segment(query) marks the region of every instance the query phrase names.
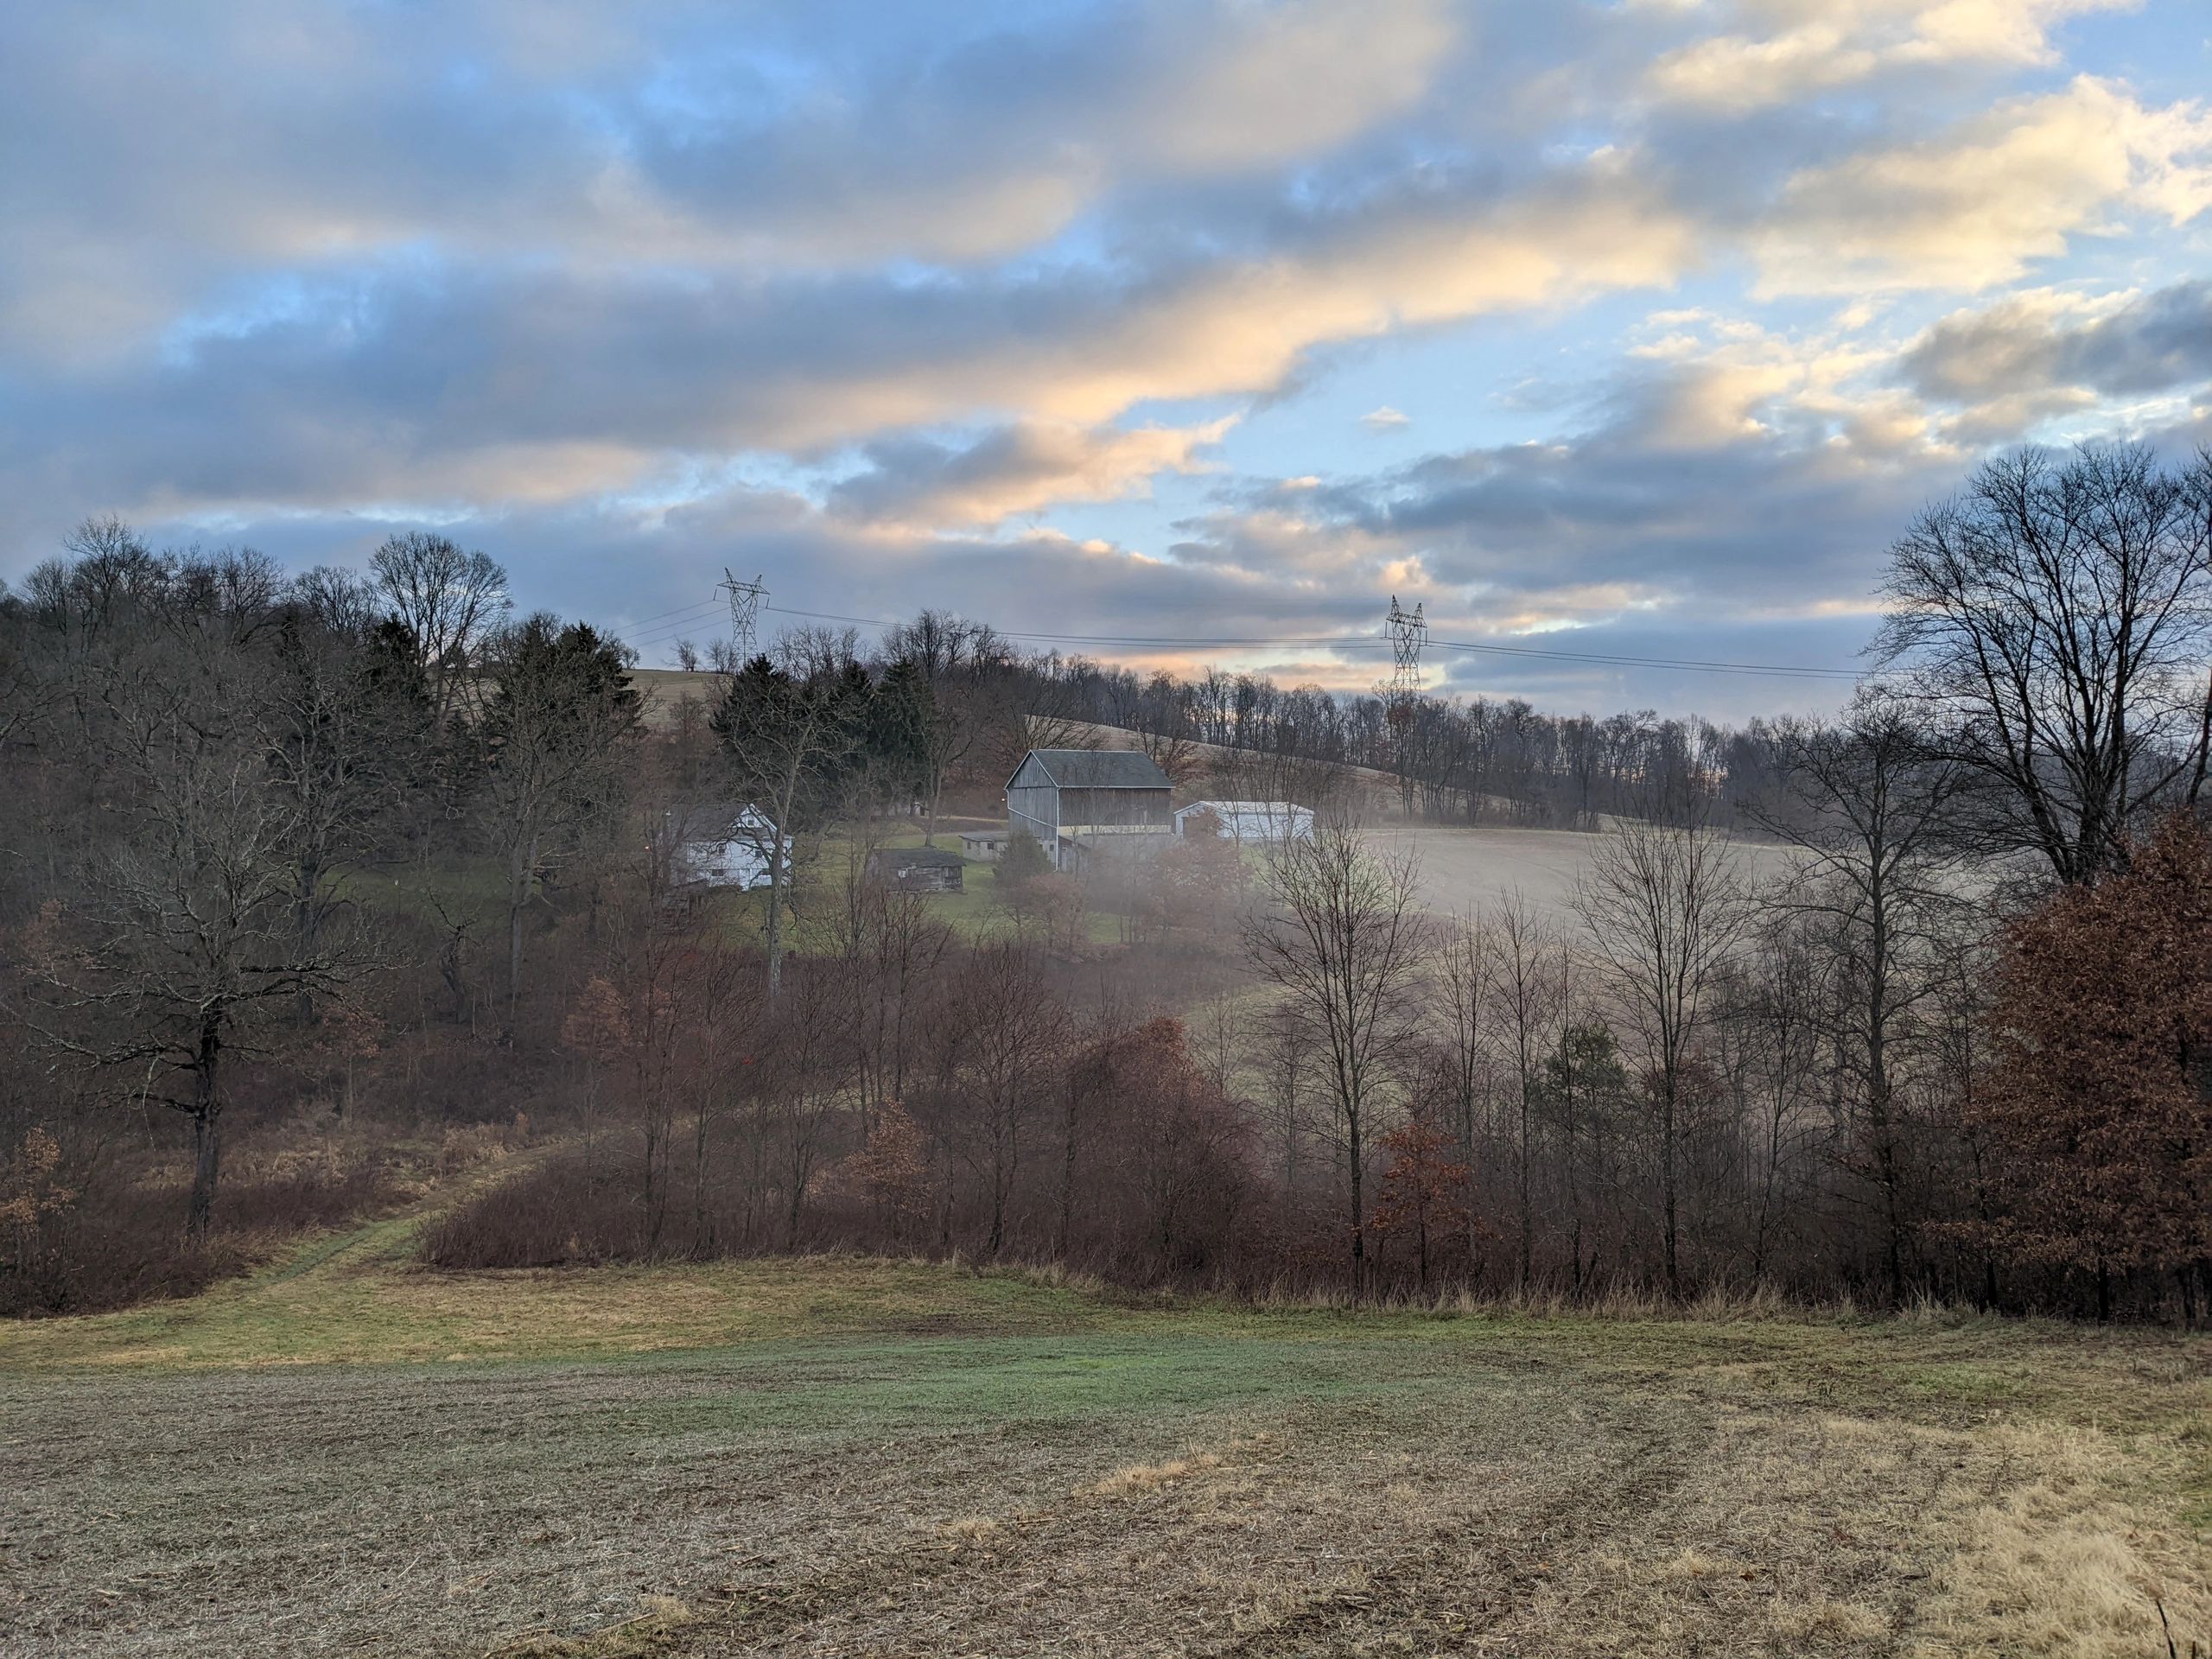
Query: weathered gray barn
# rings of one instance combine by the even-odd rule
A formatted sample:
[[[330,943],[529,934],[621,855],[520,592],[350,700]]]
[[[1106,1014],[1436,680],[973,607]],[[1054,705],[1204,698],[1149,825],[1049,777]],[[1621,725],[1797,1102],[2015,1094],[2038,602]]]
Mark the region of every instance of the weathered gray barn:
[[[1039,841],[1057,869],[1070,868],[1084,842],[1109,836],[1173,834],[1171,781],[1150,757],[1137,751],[1030,750],[1007,785],[1009,832],[1026,830]]]
[[[919,847],[877,849],[870,855],[868,866],[871,875],[877,880],[901,889],[932,892],[960,892],[964,890],[964,862],[960,854],[948,849]]]

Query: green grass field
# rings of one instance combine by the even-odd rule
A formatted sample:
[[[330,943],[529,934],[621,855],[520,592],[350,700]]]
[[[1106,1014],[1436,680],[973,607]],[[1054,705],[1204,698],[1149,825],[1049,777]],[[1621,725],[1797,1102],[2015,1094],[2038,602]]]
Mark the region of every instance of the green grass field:
[[[842,1258],[521,1274],[437,1274],[412,1266],[409,1217],[336,1236],[188,1303],[0,1328],[1,1651],[84,1654],[1302,1654],[1372,1653],[2158,1655],[2161,1604],[2179,1645],[2212,1646],[2212,1342],[1975,1319],[1678,1319],[1255,1308],[1117,1299],[1019,1274]]]
[[[1014,925],[1001,900],[995,865],[970,861],[964,864],[962,892],[928,895],[929,908],[962,938],[970,942],[1011,936]],[[794,906],[800,923],[794,938],[799,949],[808,948],[807,916],[836,908],[836,894],[850,853],[852,840],[843,830],[835,830],[801,840],[794,866]],[[733,936],[753,943],[764,934],[765,894],[727,895],[721,899],[721,914]],[[1116,944],[1122,937],[1121,918],[1106,912],[1090,911],[1083,917],[1084,938],[1091,944]],[[925,834],[918,823],[899,820],[877,826],[876,844],[887,848],[921,846]],[[938,848],[958,849],[958,829],[941,827],[935,841]]]
[[[505,925],[506,894],[504,874],[493,858],[448,856],[429,863],[351,873],[343,883],[343,893],[373,913],[405,917],[431,925],[438,925],[440,906],[454,921],[471,920],[479,941],[497,940]],[[809,927],[809,918],[834,912],[839,902],[834,895],[850,844],[849,836],[836,830],[802,839],[795,862],[791,948],[803,953],[814,947],[818,930]],[[971,861],[964,866],[963,892],[929,895],[929,908],[970,942],[1012,935],[1014,924],[1001,900],[993,865]],[[756,944],[765,940],[766,894],[729,892],[715,896],[715,923],[733,944]],[[1084,937],[1091,944],[1116,944],[1122,938],[1121,918],[1105,912],[1089,912],[1083,918]],[[917,846],[925,840],[922,826],[902,821],[877,837],[884,847]],[[938,847],[958,849],[958,830],[942,828],[936,840]],[[533,927],[543,925],[546,912],[536,907],[529,914]]]

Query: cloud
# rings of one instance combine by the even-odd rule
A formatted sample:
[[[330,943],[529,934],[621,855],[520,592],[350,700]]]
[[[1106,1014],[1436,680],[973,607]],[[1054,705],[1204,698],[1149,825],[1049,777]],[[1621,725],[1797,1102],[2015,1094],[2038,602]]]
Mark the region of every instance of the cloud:
[[[586,610],[741,557],[830,611],[953,601],[996,613],[1047,590],[1046,622],[1091,609],[1100,628],[1373,631],[1372,597],[1398,590],[1476,632],[1729,630],[1844,628],[1896,524],[1993,444],[2050,429],[2203,431],[2205,296],[2190,275],[2212,188],[2212,116],[2090,72],[2139,58],[2158,21],[2096,41],[2106,0],[1601,0],[1516,9],[1468,0],[836,0],[731,10],[691,0],[462,0],[431,10],[311,0],[178,0],[156,9],[58,1],[1,11],[0,327],[0,536],[24,564],[92,509],[345,557],[370,527],[435,517],[542,573],[543,602]],[[1818,325],[1801,295],[1853,302]],[[1392,442],[1345,448],[1352,423]]]
[[[1262,7],[1226,0],[1166,0],[994,26],[986,10],[913,1],[897,26],[827,5],[717,31],[698,8],[677,3],[560,7],[453,6],[429,20],[413,9],[184,0],[152,12],[58,2],[10,10],[1,26],[0,149],[52,158],[0,176],[10,250],[0,257],[0,340],[45,358],[100,358],[156,332],[179,311],[223,306],[274,266],[319,271],[433,249],[447,257],[761,271],[856,268],[896,258],[957,264],[1008,257],[1050,240],[1116,192],[1263,172],[1328,153],[1426,98],[1462,35],[1451,0],[1300,0]],[[849,50],[850,39],[889,37],[881,56]]]
[[[2212,391],[2212,282],[2195,279],[2144,293],[2129,290],[2100,296],[2056,289],[2031,290],[1945,316],[1922,334],[1900,359],[1899,378],[1925,398],[1960,406],[1949,426],[1964,441],[1991,442],[2016,437],[2050,416],[2100,407],[2107,401]]]
[[[1928,396],[1964,402],[2056,384],[2082,386],[2104,394],[2134,395],[2212,381],[2212,281],[2197,278],[2145,293],[2129,291],[2094,297],[2063,290],[2037,290],[2016,295],[1986,307],[1952,313],[1920,335],[1904,360],[1910,382]]]
[[[1644,80],[1646,92],[1662,102],[1683,104],[1716,113],[1739,115],[1868,80],[1884,73],[1965,64],[2038,67],[2056,60],[2048,37],[2053,26],[2074,16],[2126,7],[2133,0],[1742,0],[1731,9],[1740,28],[1702,38],[1659,55]]]
[[[2212,117],[2195,105],[2147,107],[2120,84],[2080,76],[2061,92],[2004,103],[1929,141],[1866,151],[1837,162],[1802,170],[1789,178],[1773,216],[1751,234],[1764,293],[1857,293],[1880,289],[1929,288],[1973,291],[2019,277],[2032,260],[2063,255],[2073,235],[2110,231],[2115,209],[2179,226],[2212,205]]]
[[[1254,486],[1192,531],[1174,552],[1186,561],[1370,587],[1391,581],[1427,601],[1429,611],[1494,639],[1549,628],[1615,628],[1635,618],[1664,618],[1679,626],[1866,616],[1885,549],[1918,504],[1955,481],[1967,454],[1952,446],[1910,394],[1891,385],[1895,359],[1827,335],[1794,337],[1675,315],[1597,390],[1587,427],[1559,436],[1430,454],[1403,467],[1300,486]]]
[[[830,493],[830,508],[845,518],[923,525],[991,526],[1019,514],[1035,513],[1058,503],[1107,501],[1148,496],[1156,475],[1203,473],[1211,465],[1201,453],[1217,447],[1235,417],[1185,428],[1148,426],[1128,430],[1091,428],[1065,423],[1027,422],[994,429],[961,448],[908,435],[866,445],[867,468],[839,481]]]
[[[577,493],[632,486],[653,467],[715,465],[747,450],[810,454],[893,432],[1005,411],[1040,429],[1099,425],[1147,399],[1202,398],[1276,389],[1316,345],[1667,281],[1695,255],[1692,227],[1623,169],[1604,164],[1562,172],[1537,191],[1502,200],[1456,190],[1307,219],[1267,258],[1182,265],[1139,279],[1086,269],[925,282],[875,274],[767,280],[406,264],[314,292],[232,328],[208,332],[161,361],[27,376],[0,391],[1,484],[35,470],[85,499],[115,505],[488,500],[539,450],[539,477],[570,476]],[[570,473],[565,458],[588,452],[607,464]]]

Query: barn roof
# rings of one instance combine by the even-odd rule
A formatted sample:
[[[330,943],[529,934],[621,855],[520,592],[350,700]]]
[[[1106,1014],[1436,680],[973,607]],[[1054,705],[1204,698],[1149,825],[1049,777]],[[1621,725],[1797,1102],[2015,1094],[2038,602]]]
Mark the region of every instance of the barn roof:
[[[1172,782],[1150,756],[1137,751],[1104,751],[1044,748],[1030,750],[1027,759],[1036,759],[1051,781],[1061,788],[1168,790]]]

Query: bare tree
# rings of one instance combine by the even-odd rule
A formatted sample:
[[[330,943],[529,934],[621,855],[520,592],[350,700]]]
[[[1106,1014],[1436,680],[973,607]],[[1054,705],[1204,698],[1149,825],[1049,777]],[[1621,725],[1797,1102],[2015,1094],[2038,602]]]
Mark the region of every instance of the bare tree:
[[[1821,965],[1827,957],[1821,917],[1776,908],[1762,918],[1756,947],[1746,969],[1737,1015],[1751,1033],[1749,1088],[1757,1091],[1757,1196],[1751,1249],[1751,1271],[1755,1279],[1766,1272],[1772,1241],[1785,1226],[1804,1223],[1800,1206],[1785,1205],[1782,1190],[1786,1160],[1802,1132],[1798,1124],[1813,1086],[1818,1080],[1829,994]]]
[[[1605,1107],[1618,1096],[1618,1064],[1614,1056],[1611,1033],[1590,1003],[1578,955],[1563,939],[1558,945],[1561,1016],[1557,1031],[1557,1047],[1547,1062],[1547,1088],[1558,1113],[1567,1180],[1567,1236],[1571,1284],[1578,1294],[1595,1270],[1596,1251],[1584,1255],[1588,1190],[1600,1172]]]
[[[2064,883],[2088,882],[2125,860],[2127,831],[2146,806],[2202,791],[2212,739],[2212,687],[2204,664],[2212,639],[2212,451],[2181,471],[2164,471],[2145,446],[2087,447],[2063,459],[2032,448],[1984,464],[1960,496],[1929,507],[1893,549],[1885,593],[1892,606],[1875,647],[1948,753],[1981,788],[1960,801],[1978,846],[1993,852],[2031,851]]]
[[[1042,983],[1040,964],[1033,952],[1018,943],[1001,942],[976,946],[948,988],[948,1007],[940,1033],[939,1096],[949,1139],[969,1166],[987,1184],[989,1216],[984,1253],[995,1257],[1003,1249],[1027,1129],[1056,1078],[1058,1063],[1068,1034],[1065,1012]]]
[[[481,551],[466,552],[447,537],[416,531],[390,537],[372,557],[372,579],[392,615],[408,630],[430,683],[434,709],[441,721],[452,716],[475,653],[493,632],[510,607],[505,571]]]
[[[1525,1288],[1531,1281],[1533,1230],[1532,1173],[1535,1163],[1535,1109],[1553,1032],[1562,1018],[1564,983],[1558,942],[1527,899],[1516,893],[1504,895],[1485,913],[1484,928],[1491,958],[1486,986],[1493,1008],[1491,1024],[1506,1049],[1513,1071],[1517,1103],[1516,1185],[1520,1284]]]
[[[794,840],[838,795],[845,764],[857,749],[861,736],[841,677],[800,680],[762,657],[732,676],[724,701],[714,716],[713,727],[727,747],[740,798],[756,808],[769,825],[760,849],[767,868],[766,988],[772,1000],[780,989],[785,944],[784,919]]]
[[[1624,819],[1600,844],[1574,895],[1574,906],[1587,927],[1614,1001],[1641,1044],[1649,1093],[1657,1109],[1665,1274],[1670,1294],[1680,1296],[1678,1141],[1686,1073],[1701,1032],[1714,1016],[1719,981],[1748,918],[1734,859],[1724,837],[1700,823],[1678,828]]]
[[[1391,1084],[1395,1049],[1410,1036],[1417,980],[1431,932],[1419,903],[1418,868],[1411,858],[1377,855],[1349,824],[1317,825],[1309,841],[1286,840],[1270,849],[1262,881],[1268,903],[1243,930],[1247,952],[1260,971],[1283,992],[1291,1014],[1306,1026],[1325,1062],[1326,1084],[1347,1139],[1351,1287],[1355,1299],[1363,1293],[1367,1266],[1364,1167],[1372,1120]]]
[[[1965,772],[1945,754],[1930,754],[1909,713],[1891,700],[1862,696],[1837,726],[1786,728],[1782,746],[1796,814],[1764,814],[1770,827],[1804,855],[1796,872],[1773,894],[1776,903],[1818,922],[1814,936],[1832,953],[1838,1046],[1858,1090],[1866,1127],[1866,1154],[1883,1209],[1885,1273],[1892,1300],[1904,1296],[1906,1214],[1896,1058],[1901,1028],[1939,982],[1937,959],[1960,903],[1954,853],[1942,833]]]
[[[409,783],[427,738],[428,706],[415,664],[391,658],[369,634],[374,614],[362,587],[342,573],[317,569],[294,584],[291,604],[274,630],[249,717],[264,748],[270,785],[288,810],[295,926],[302,960],[314,958],[322,931],[342,900],[342,866],[370,851],[385,813]],[[306,1019],[313,1000],[303,995],[300,1013]]]
[[[1296,1194],[1299,1185],[1299,1152],[1308,1133],[1306,1096],[1317,1068],[1311,1033],[1304,1020],[1280,1008],[1267,1016],[1262,1036],[1261,1065],[1264,1079],[1263,1105],[1268,1128],[1279,1140],[1281,1190],[1286,1196]]]
[[[1459,1162],[1471,1172],[1476,1164],[1478,1106],[1486,1088],[1491,1056],[1491,979],[1494,957],[1480,920],[1460,917],[1443,931],[1437,961],[1433,992],[1446,1035],[1439,1046],[1441,1071],[1449,1095]],[[1469,1261],[1473,1262],[1477,1220],[1472,1205],[1467,1206]]]
[[[42,1006],[31,1021],[57,1049],[124,1081],[134,1097],[158,1100],[192,1120],[195,1154],[187,1231],[202,1236],[211,1222],[220,1172],[223,1121],[233,1055],[251,1048],[254,1027],[278,999],[334,995],[366,961],[357,939],[325,931],[310,950],[298,938],[294,912],[299,806],[268,785],[266,749],[255,730],[254,698],[264,678],[249,642],[258,607],[250,600],[235,613],[236,585],[206,609],[172,611],[164,633],[112,665],[92,692],[99,713],[86,732],[111,794],[111,836],[90,855],[77,914],[59,909],[35,959]]]

